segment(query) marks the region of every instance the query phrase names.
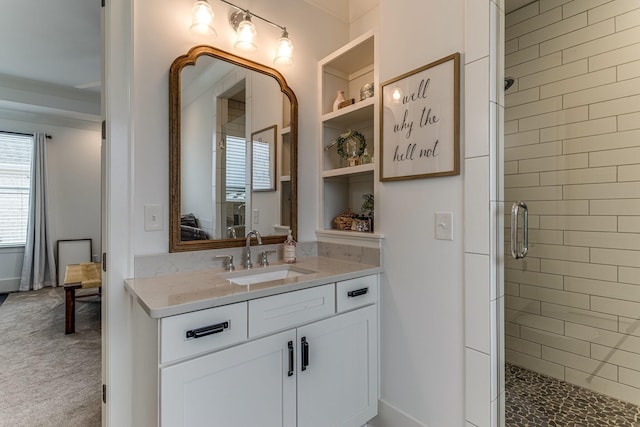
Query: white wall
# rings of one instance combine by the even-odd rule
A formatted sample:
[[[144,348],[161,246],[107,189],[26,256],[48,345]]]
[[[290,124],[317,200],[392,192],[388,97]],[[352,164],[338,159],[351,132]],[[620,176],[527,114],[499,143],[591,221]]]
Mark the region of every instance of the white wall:
[[[212,3],[216,16],[214,24],[218,34],[216,39],[196,38],[189,33],[190,13],[193,2],[189,0],[161,0],[157,1],[137,1],[134,5],[134,78],[133,103],[135,122],[133,134],[135,157],[134,211],[133,216],[135,235],[135,254],[167,253],[168,249],[168,70],[172,61],[195,44],[208,44],[233,53],[233,34],[227,21],[231,8],[221,3]],[[266,1],[256,0],[244,5],[254,12],[286,26],[294,45],[295,65],[281,71],[296,94],[299,104],[299,170],[306,172],[299,174],[298,213],[300,240],[315,240],[314,232],[317,224],[317,200],[316,123],[317,119],[315,79],[309,78],[317,73],[317,61],[348,41],[348,25],[302,2],[291,0]],[[266,65],[271,65],[275,40],[281,35],[273,28],[256,21],[260,46],[256,52],[242,55]],[[164,208],[164,231],[144,232],[144,204],[162,204]],[[311,15],[314,19],[300,19]]]
[[[53,138],[47,141],[48,175],[53,229],[52,234],[54,241],[60,239],[91,238],[93,242],[93,252],[97,257],[101,252],[101,215],[100,192],[101,179],[100,172],[100,153],[101,137],[98,123],[76,122],[72,120],[64,120],[34,115],[17,119],[21,114],[11,113],[12,118],[0,117],[0,129],[27,133],[37,131],[49,133]],[[21,271],[23,248],[10,250],[4,249],[0,254],[0,292],[16,291]]]

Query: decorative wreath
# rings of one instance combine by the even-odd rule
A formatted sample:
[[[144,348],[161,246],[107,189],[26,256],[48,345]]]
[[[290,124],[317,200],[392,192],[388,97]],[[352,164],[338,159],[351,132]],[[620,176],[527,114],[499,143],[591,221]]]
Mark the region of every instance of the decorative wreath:
[[[352,142],[356,144],[356,157],[361,157],[365,150],[366,142],[364,137],[359,131],[350,130],[347,132],[342,134],[338,137],[336,142],[338,155],[343,159],[347,159],[351,157],[350,153],[347,152],[346,147],[346,143]]]

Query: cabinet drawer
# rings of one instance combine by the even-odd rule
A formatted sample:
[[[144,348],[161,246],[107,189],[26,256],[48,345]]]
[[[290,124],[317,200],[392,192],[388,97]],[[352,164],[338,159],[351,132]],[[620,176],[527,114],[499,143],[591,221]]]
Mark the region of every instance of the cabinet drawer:
[[[174,316],[161,319],[160,328],[160,364],[190,356],[207,352],[243,341],[247,339],[247,303],[243,302]]]
[[[292,327],[329,316],[335,313],[335,290],[334,283],[316,287],[249,301],[249,338]]]
[[[372,275],[339,282],[336,283],[336,290],[337,312],[339,313],[363,306],[376,303],[377,299],[377,275]]]

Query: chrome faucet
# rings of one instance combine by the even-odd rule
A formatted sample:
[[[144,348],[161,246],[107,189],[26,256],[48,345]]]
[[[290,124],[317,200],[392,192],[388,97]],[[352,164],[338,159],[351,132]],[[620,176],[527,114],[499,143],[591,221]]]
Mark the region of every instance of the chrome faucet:
[[[259,245],[262,245],[262,241],[260,233],[256,230],[252,230],[247,233],[246,238],[246,260],[245,265],[247,269],[251,269],[253,267],[251,259],[251,254],[250,250],[251,242],[251,237],[253,234],[256,238]]]

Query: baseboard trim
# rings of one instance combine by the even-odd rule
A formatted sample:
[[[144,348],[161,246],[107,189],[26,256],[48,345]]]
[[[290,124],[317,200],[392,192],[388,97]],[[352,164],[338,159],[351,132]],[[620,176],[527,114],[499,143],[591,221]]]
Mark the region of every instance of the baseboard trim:
[[[12,278],[0,279],[0,293],[4,293],[17,292],[19,289],[20,282],[20,278],[18,277],[16,278]]]
[[[378,416],[377,416],[367,424],[372,427],[430,427],[420,422],[414,418],[395,407],[391,404],[381,399],[378,402]]]

